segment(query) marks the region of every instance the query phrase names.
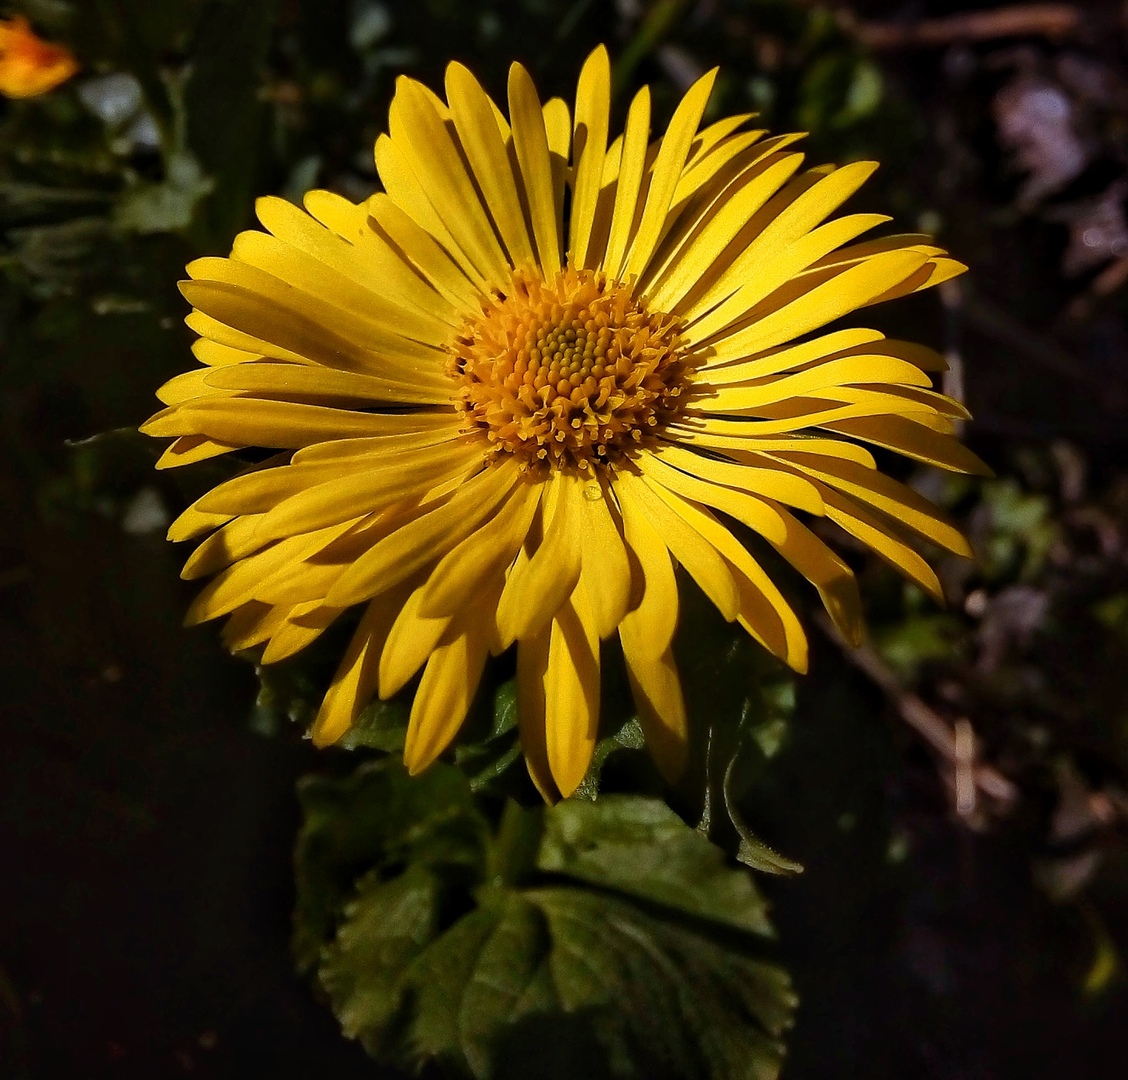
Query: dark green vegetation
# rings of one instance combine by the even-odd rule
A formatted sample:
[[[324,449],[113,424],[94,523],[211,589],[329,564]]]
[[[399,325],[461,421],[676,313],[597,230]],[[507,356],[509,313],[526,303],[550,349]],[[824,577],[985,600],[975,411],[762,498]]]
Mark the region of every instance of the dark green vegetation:
[[[84,73],[51,96],[0,106],[0,398],[5,456],[0,488],[0,1077],[365,1077],[382,1075],[294,972],[294,958],[369,1047],[398,1039],[404,1024],[446,1061],[523,1077],[532,1063],[573,1075],[635,1055],[643,1076],[660,1076],[648,1052],[687,1076],[743,1047],[742,1062],[769,1062],[788,998],[768,964],[787,968],[800,998],[783,1076],[797,1080],[1103,1078],[1121,1072],[1128,1048],[1128,866],[1128,336],[1126,332],[1128,116],[1124,28],[1097,4],[976,21],[951,2],[816,4],[783,0],[386,0],[26,0],[6,5],[79,53]],[[257,698],[253,667],[224,655],[213,631],[179,628],[192,590],[176,581],[183,554],[161,539],[167,518],[219,475],[219,466],[154,475],[155,448],[127,432],[153,410],[152,389],[190,363],[175,282],[188,258],[225,252],[258,195],[327,187],[359,199],[375,186],[370,150],[400,70],[438,86],[447,59],[464,60],[496,94],[513,57],[532,67],[542,93],[570,95],[581,58],[599,40],[610,44],[622,95],[648,80],[662,116],[698,70],[722,64],[715,113],[758,109],[773,129],[807,128],[812,162],[875,157],[885,165],[855,203],[933,232],[972,269],[957,287],[874,312],[875,326],[947,348],[975,418],[966,437],[999,474],[986,483],[917,478],[969,530],[980,559],[940,564],[951,605],[941,612],[862,552],[851,552],[870,608],[872,650],[850,657],[812,622],[812,675],[795,682],[692,607],[681,659],[695,686],[702,786],[673,793],[675,809],[753,866],[798,859],[803,875],[747,878],[648,798],[521,813],[504,800],[530,796],[514,754],[507,671],[500,664],[476,709],[476,742],[454,759],[475,785],[474,799],[448,765],[412,787],[377,755],[402,737],[402,709],[373,711],[353,751],[314,752],[299,727],[322,675],[317,654],[274,674]],[[554,1001],[537,976],[569,902],[581,928],[646,927],[662,964],[674,957],[708,1022],[695,1023],[665,980],[627,955]],[[512,943],[525,1024],[497,1039],[496,1017],[520,1011],[514,996],[485,1001],[459,965],[471,936]],[[612,677],[602,790],[661,794]],[[443,963],[448,993],[435,1000],[419,971]],[[400,901],[419,923],[371,917]],[[474,1021],[453,1034],[455,1003]]]

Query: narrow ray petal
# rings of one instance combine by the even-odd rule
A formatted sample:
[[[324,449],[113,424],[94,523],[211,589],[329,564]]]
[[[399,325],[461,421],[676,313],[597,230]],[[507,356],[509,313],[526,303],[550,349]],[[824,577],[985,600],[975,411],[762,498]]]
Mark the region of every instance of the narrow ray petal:
[[[578,589],[571,599],[565,603],[552,622],[547,669],[545,675],[545,724],[547,757],[554,783],[564,797],[570,796],[583,780],[589,766],[596,742],[599,715],[600,671],[599,642],[586,594]]]

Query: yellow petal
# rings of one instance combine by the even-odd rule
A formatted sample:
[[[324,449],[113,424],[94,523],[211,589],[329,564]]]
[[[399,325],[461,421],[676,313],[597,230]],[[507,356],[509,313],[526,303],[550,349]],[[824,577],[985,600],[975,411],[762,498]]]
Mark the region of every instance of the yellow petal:
[[[178,542],[191,539],[209,532],[223,525],[231,519],[232,515],[228,514],[202,512],[194,504],[181,513],[171,524],[165,536],[169,541]]]
[[[873,355],[856,355],[815,365],[796,374],[771,378],[753,385],[734,385],[722,386],[710,391],[703,386],[701,392],[693,396],[693,406],[704,411],[719,414],[728,414],[759,409],[770,403],[805,397],[832,396],[837,387],[848,384],[869,384],[888,383],[927,387],[931,385],[929,377],[916,366],[893,357]]]
[[[699,130],[692,143],[687,158],[687,169],[700,164],[715,152],[715,148],[729,141],[730,136],[751,119],[755,119],[756,113],[743,113],[724,117]],[[751,134],[762,135],[765,131],[759,131]]]
[[[410,774],[415,775],[427,768],[448,746],[466,717],[481,677],[488,651],[486,634],[473,627],[449,643],[441,645],[431,654],[413,701],[404,750],[404,761]]]
[[[328,463],[322,466],[307,466],[312,475],[336,473],[335,477],[295,493],[268,511],[259,525],[259,536],[278,538],[302,532],[309,532],[346,519],[383,510],[403,500],[422,495],[441,480],[471,474],[482,469],[480,453],[476,448],[450,444],[442,445],[395,456],[342,476],[338,465]]]
[[[657,493],[660,489],[650,487],[642,480],[626,472],[619,472],[615,488],[622,506],[630,505],[630,512],[638,512],[665,544],[671,553],[697,583],[726,619],[731,622],[738,614],[739,600],[732,574],[716,549]]]
[[[471,478],[442,503],[397,528],[362,555],[344,572],[327,597],[328,602],[344,606],[356,603],[409,577],[428,563],[436,561],[474,530],[514,486],[518,479],[517,466],[506,463],[486,470]]]
[[[563,472],[553,472],[541,500],[539,513],[543,538],[540,546],[530,558],[518,560],[509,574],[497,610],[497,621],[503,646],[508,646],[513,640],[536,634],[554,615],[572,593],[580,577],[583,551],[579,516],[581,496],[579,487],[584,481]]]
[[[165,450],[155,464],[155,468],[160,470],[177,467],[216,457],[241,448],[243,444],[218,442],[202,436],[185,436],[177,439]]]
[[[479,301],[479,288],[460,260],[452,257],[437,239],[403,210],[385,192],[378,192],[368,199],[359,237],[366,239],[362,246],[366,257],[372,258],[371,249],[375,242],[378,253],[389,247],[416,268],[419,276],[450,301],[457,311],[475,311]]]
[[[444,249],[465,277],[479,290],[488,289],[488,279],[472,257],[461,246],[440,214],[436,210],[427,194],[427,176],[420,177],[415,171],[416,165],[409,158],[404,144],[382,134],[377,139],[375,146],[375,159],[378,173],[384,189],[385,197],[374,196],[369,205],[370,212],[376,219],[380,213],[390,217],[386,208],[389,203],[395,205],[402,214],[413,222],[417,231],[423,232]]]
[[[250,446],[296,449],[321,441],[375,436],[401,431],[410,424],[410,414],[384,414],[357,412],[314,405],[231,396],[201,399],[157,414],[139,428],[143,433],[159,437],[202,434],[218,441]]]
[[[722,449],[752,449],[751,440],[801,431],[808,428],[860,416],[886,415],[892,410],[904,414],[910,414],[919,422],[924,423],[939,415],[938,410],[926,402],[911,401],[897,388],[898,393],[882,393],[850,387],[834,389],[834,401],[807,399],[786,403],[788,408],[780,408],[773,419],[729,419],[701,414],[688,414],[680,423],[672,423],[667,430],[668,436],[678,442]],[[843,399],[852,403],[846,404],[837,403]]]
[[[875,257],[816,284],[758,318],[754,312],[749,315],[757,320],[744,329],[722,338],[713,345],[717,361],[742,359],[751,353],[772,347],[811,331],[867,304],[899,282],[906,279],[925,262],[927,257],[913,251],[895,251]],[[690,326],[686,338],[693,344],[699,342]]]
[[[156,397],[167,406],[176,405],[193,398],[221,392],[207,385],[204,379],[213,372],[205,368],[185,372],[167,381],[157,390]]]
[[[572,265],[576,267],[588,266],[587,253],[603,172],[608,134],[611,80],[610,63],[606,49],[600,45],[589,56],[582,67],[577,87],[573,139],[573,191],[568,248]]]
[[[709,364],[695,373],[694,384],[711,387],[739,383],[757,379],[802,367],[814,361],[828,360],[846,354],[850,350],[882,352],[886,343],[881,332],[860,328],[852,328],[825,334],[803,343],[765,351],[734,362]]]
[[[418,82],[401,75],[397,81],[395,94],[389,112],[389,129],[392,142],[400,147],[436,214],[459,245],[487,280],[504,281],[509,267],[472,180],[467,173],[462,156],[434,102]]]
[[[300,400],[334,404],[339,407],[356,404],[367,406],[376,403],[432,402],[435,396],[430,393],[420,395],[416,382],[353,372],[291,364],[258,362],[239,364],[201,372],[205,392],[238,391],[250,394],[278,394],[290,401]],[[452,381],[450,397],[454,397],[454,386]]]
[[[893,525],[868,512],[854,501],[829,490],[824,496],[827,509],[827,517],[873,550],[876,554],[918,585],[940,603],[944,602],[943,590],[937,576],[925,560],[897,536]]]
[[[213,574],[242,558],[262,548],[268,542],[256,539],[254,533],[261,516],[252,514],[238,517],[224,525],[203,541],[185,563],[180,575],[182,579],[189,580]]]
[[[444,373],[447,357],[446,350],[398,335],[386,323],[337,306],[298,290],[248,264],[226,259],[199,259],[189,265],[189,272],[206,277],[180,283],[181,291],[191,304],[222,322],[265,341],[274,341],[288,354],[305,358],[303,362],[393,377],[417,386],[421,401],[449,401],[451,380]]]
[[[623,136],[621,158],[611,226],[604,263],[607,272],[616,279],[620,274],[635,220],[649,143],[650,121],[650,96],[648,87],[643,87],[635,96],[629,109]]]
[[[784,540],[772,543],[788,562],[816,587],[825,608],[844,639],[853,646],[860,645],[864,635],[864,621],[859,590],[853,573],[843,561],[809,529],[780,507],[780,512],[787,528]]]
[[[251,601],[236,609],[227,620],[221,631],[221,638],[226,648],[233,653],[252,648],[265,642],[282,625],[289,609],[276,607],[256,601]]]
[[[312,728],[312,738],[315,745],[323,747],[335,743],[350,729],[376,689],[379,657],[388,630],[404,599],[403,591],[393,591],[370,602],[327,691]]]
[[[642,217],[626,258],[625,276],[642,275],[669,223],[667,218],[675,190],[685,164],[686,157],[712,91],[717,72],[714,68],[697,80],[689,89],[679,104],[663,137],[653,169]]]
[[[405,307],[390,301],[388,285],[378,282],[361,282],[302,250],[271,235],[257,231],[245,231],[235,238],[231,256],[233,260],[258,268],[332,307],[362,313],[363,321],[394,329],[396,334],[442,348],[459,321],[450,312],[450,308],[434,290],[424,290],[421,299],[427,306]],[[303,214],[328,240],[333,240],[340,249],[347,251],[348,246]],[[439,319],[434,312],[446,310],[448,320]]]
[[[544,115],[531,78],[523,66],[514,63],[509,70],[508,95],[513,138],[524,191],[528,204],[539,263],[547,278],[551,279],[561,266],[560,243],[560,216],[553,184],[553,171]]]
[[[797,671],[805,672],[807,661],[807,643],[801,624],[769,576],[726,527],[702,506],[690,502],[653,483],[651,488],[673,512],[723,559],[737,588],[738,598],[738,621],[758,640]]]
[[[851,436],[894,451],[921,462],[954,471],[977,475],[992,476],[992,471],[977,456],[955,439],[929,429],[906,417],[896,416],[883,416],[840,421],[826,426]]]
[[[694,224],[693,230],[654,278],[653,301],[658,308],[691,316],[697,307],[712,306],[718,301],[738,287],[725,288],[723,269],[715,264],[730,245],[744,249],[748,241],[744,237],[754,216],[794,174],[802,163],[803,154],[766,155],[745,169],[733,184],[718,195]],[[684,297],[699,295],[708,298],[692,306],[682,304]]]
[[[579,590],[563,605],[552,622],[547,669],[545,675],[545,724],[547,756],[553,779],[564,798],[570,796],[583,780],[590,763],[596,740],[599,717],[600,675],[599,642],[583,592]]]
[[[263,359],[260,351],[249,351],[220,344],[203,336],[192,343],[191,350],[200,363],[210,367],[220,367]],[[185,319],[185,323],[202,334],[215,321],[199,312],[193,312]]]
[[[679,603],[678,587],[671,558],[665,542],[650,524],[636,502],[627,497],[619,500],[624,526],[624,538],[637,563],[644,582],[636,610],[628,615],[641,628],[635,639],[637,649],[652,659],[659,657],[670,647],[677,626]],[[613,489],[618,493],[619,487],[617,479]]]
[[[615,631],[627,610],[631,595],[631,569],[621,533],[611,508],[609,490],[597,480],[589,479],[582,486],[582,495],[578,500],[579,529],[582,549],[580,587],[586,592],[591,611],[593,625],[598,638],[607,638]]]
[[[564,235],[563,224],[564,197],[569,173],[569,162],[572,140],[572,124],[569,106],[561,97],[553,97],[544,103],[542,110],[543,122],[546,134],[551,169],[556,233],[562,240]],[[555,265],[560,266],[559,250]]]
[[[454,615],[478,595],[484,582],[490,581],[512,562],[526,538],[534,515],[539,505],[543,484],[518,483],[512,495],[493,517],[444,556],[435,567],[422,590],[420,609],[429,616]]]
[[[773,469],[766,461],[757,463],[760,467],[705,455],[681,446],[668,444],[660,449],[658,456],[670,465],[715,484],[721,484],[803,509],[818,516],[823,512],[822,502],[817,486],[796,476],[788,470]]]
[[[447,97],[458,136],[490,214],[500,233],[512,265],[517,266],[532,262],[534,257],[508,155],[489,98],[469,70],[460,64],[452,63],[447,67],[446,78]]]
[[[688,756],[688,727],[685,703],[672,651],[668,648],[658,656],[654,656],[646,641],[647,628],[636,611],[625,618],[619,629],[630,687],[649,752],[668,784],[676,782],[684,771]]]
[[[264,464],[220,484],[197,500],[196,507],[211,513],[262,513],[272,509],[284,500],[325,482],[343,478],[348,474],[369,470],[380,465],[380,461],[366,461],[363,455],[350,456],[343,453],[339,456],[300,461],[296,454],[289,465],[283,459],[275,468]],[[394,468],[397,461],[404,460],[405,448],[394,435],[378,440],[347,440],[342,443],[318,444],[322,446],[346,446],[359,443],[368,446],[368,452]],[[420,445],[433,447],[434,441]],[[416,448],[409,443],[405,449],[412,450]]]
[[[930,257],[927,263],[911,275],[891,285],[888,289],[872,299],[866,301],[867,305],[885,303],[939,285],[964,273],[969,269],[966,265],[954,259]]]
[[[268,356],[274,359],[301,364],[314,363],[310,358],[236,329],[202,311],[197,310],[190,313],[184,320],[188,327],[201,336],[201,340],[193,343],[192,351],[201,362],[210,366],[224,366],[228,364],[244,362]]]
[[[850,462],[823,458],[816,460],[807,454],[770,455],[778,460],[786,462],[851,497],[873,506],[896,519],[900,524],[954,553],[969,557],[973,554],[967,541],[958,530],[941,516],[934,506],[912,489],[876,471],[862,469]]]
[[[242,559],[218,575],[197,596],[189,609],[185,622],[189,626],[228,614],[249,600],[262,600],[267,598],[258,594],[262,585],[278,573],[290,574],[293,567],[323,548],[350,528],[355,523],[351,521],[330,528],[284,540]]]
[[[456,613],[429,615],[422,610],[422,601],[425,596],[425,585],[421,585],[413,591],[396,618],[389,632],[380,657],[379,684],[381,698],[388,698],[396,694],[410,680],[439,644],[455,619]]]
[[[786,527],[780,514],[768,503],[747,492],[694,476],[670,465],[661,454],[641,454],[636,463],[641,471],[676,494],[688,499],[711,506],[748,526],[758,533],[779,543],[786,537]]]
[[[530,776],[545,801],[551,804],[558,800],[559,792],[552,777],[548,759],[545,720],[545,677],[547,672],[551,629],[550,623],[541,632],[521,640],[517,646],[517,686],[518,726],[522,748]]]
[[[889,220],[886,215],[870,214],[856,214],[838,218],[794,239],[772,236],[771,223],[741,255],[741,261],[748,257],[748,269],[741,274],[741,286],[722,303],[694,323],[694,333],[704,338],[732,326],[792,279],[800,276],[818,258],[856,236]]]
[[[259,662],[265,665],[281,662],[293,656],[315,640],[337,617],[343,609],[325,606],[317,600],[296,607],[278,629],[272,634]]]
[[[370,293],[376,293],[396,310],[427,318],[435,325],[457,327],[460,321],[456,306],[437,289],[430,278],[425,279],[414,273],[405,258],[371,229],[366,209],[328,192],[310,192],[304,197],[308,212],[304,212],[287,200],[271,196],[256,200],[256,213],[261,223],[270,233],[345,276]]]
[[[458,441],[461,435],[459,422],[451,413],[428,412],[398,414],[403,423],[401,430],[375,436],[330,440],[313,444],[296,451],[291,459],[294,464],[308,464],[334,462],[348,462],[352,459],[374,455],[381,456]],[[388,420],[396,414],[387,414]]]

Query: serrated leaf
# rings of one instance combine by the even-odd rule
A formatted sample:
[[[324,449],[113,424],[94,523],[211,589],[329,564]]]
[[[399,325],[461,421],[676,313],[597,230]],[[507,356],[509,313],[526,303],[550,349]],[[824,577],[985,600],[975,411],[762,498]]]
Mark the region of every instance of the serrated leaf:
[[[319,977],[345,1029],[379,1059],[413,1069],[433,1060],[447,1073],[489,1080],[578,1076],[646,1079],[704,1075],[714,1080],[764,1080],[777,1076],[783,1053],[779,1041],[794,1006],[786,975],[758,957],[769,928],[762,902],[746,872],[725,864],[722,853],[659,801],[637,796],[605,796],[595,803],[571,801],[526,812],[510,803],[497,830],[467,859],[456,847],[459,830],[481,837],[488,828],[462,775],[447,765],[410,780],[399,766],[385,761],[346,780],[306,783],[302,798],[307,817],[299,848],[299,957],[320,954]],[[436,775],[426,799],[407,799],[408,788],[425,786]],[[342,883],[352,867],[353,888]]]
[[[688,914],[765,935],[772,933],[764,905],[749,876],[733,872],[725,863],[722,852],[694,830],[689,829],[663,802],[640,797],[607,795],[595,803],[564,801],[546,815],[546,827],[537,864],[543,870],[562,874]]]
[[[566,1010],[601,1005],[614,1007],[613,1019],[607,1016],[603,1035],[615,1057],[631,1064],[628,1075],[644,1077],[708,1077],[712,1080],[771,1080],[778,1075],[784,1050],[777,1040],[789,1024],[793,1000],[786,978],[779,970],[749,957],[734,943],[719,944],[710,934],[697,932],[681,922],[655,917],[619,898],[559,888],[530,894],[547,918],[553,942],[553,977]]]
[[[383,881],[374,876],[360,886],[359,895],[345,907],[345,918],[332,949],[328,951],[319,971],[322,984],[333,1000],[340,1003],[336,1015],[346,1036],[360,1039],[371,1055],[380,1055],[395,1034],[397,1019],[404,1011],[404,980],[411,960],[432,940],[436,932],[439,886],[436,876],[418,864],[391,881]]]

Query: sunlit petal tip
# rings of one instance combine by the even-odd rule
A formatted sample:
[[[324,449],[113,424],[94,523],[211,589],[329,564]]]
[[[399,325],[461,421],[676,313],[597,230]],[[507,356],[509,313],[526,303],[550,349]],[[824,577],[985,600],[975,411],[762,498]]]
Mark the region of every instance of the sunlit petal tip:
[[[413,738],[409,737],[405,745],[403,760],[409,775],[414,776],[421,774],[439,757],[439,751],[424,746],[420,737],[417,735]]]
[[[323,749],[332,746],[339,742],[349,730],[350,725],[339,725],[331,728],[328,724],[319,724],[315,722],[310,733],[310,739],[316,748]]]
[[[178,411],[174,406],[160,411],[138,426],[138,431],[146,435],[159,438],[176,434],[172,421]]]
[[[190,606],[182,621],[185,628],[191,628],[202,624],[218,616],[209,613],[208,606],[197,602]]]
[[[577,755],[572,757],[552,759],[552,775],[562,798],[570,798],[583,781],[586,774],[590,759]]]
[[[809,655],[805,638],[801,648],[795,648],[789,652],[785,659],[787,663],[797,674],[806,675],[809,669]]]

